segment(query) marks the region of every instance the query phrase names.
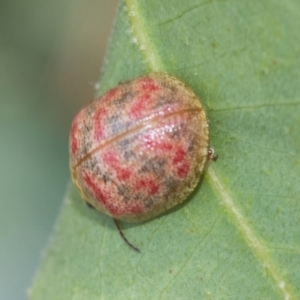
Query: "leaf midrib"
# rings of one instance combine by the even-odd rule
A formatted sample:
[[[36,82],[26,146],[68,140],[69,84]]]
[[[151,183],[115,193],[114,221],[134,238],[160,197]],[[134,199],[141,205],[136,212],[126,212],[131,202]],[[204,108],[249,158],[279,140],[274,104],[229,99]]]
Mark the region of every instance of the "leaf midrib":
[[[282,295],[284,299],[296,299],[296,296],[292,292],[294,289],[291,285],[285,281],[278,270],[278,268],[270,256],[264,243],[250,226],[233,199],[223,185],[211,165],[207,168],[208,180],[211,185],[224,206],[228,215],[241,233],[246,243],[255,255],[263,269],[267,270],[271,278]],[[144,62],[150,71],[166,71],[166,68],[163,63],[153,42],[147,35],[147,25],[141,16],[137,0],[125,0],[124,2],[127,9],[129,22],[132,28],[133,38],[136,42],[144,58]]]

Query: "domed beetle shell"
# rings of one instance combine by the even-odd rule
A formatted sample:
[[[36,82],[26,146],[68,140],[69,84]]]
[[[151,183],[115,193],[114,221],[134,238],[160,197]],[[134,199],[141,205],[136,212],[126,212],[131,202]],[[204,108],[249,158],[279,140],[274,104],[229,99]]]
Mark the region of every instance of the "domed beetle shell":
[[[176,78],[167,74],[151,73],[123,83],[113,88],[81,110],[75,117],[71,127],[69,148],[72,179],[86,201],[97,209],[116,219],[131,222],[143,221],[154,217],[168,210],[185,200],[194,189],[198,183],[208,158],[209,146],[208,125],[205,113],[195,94],[184,84]]]

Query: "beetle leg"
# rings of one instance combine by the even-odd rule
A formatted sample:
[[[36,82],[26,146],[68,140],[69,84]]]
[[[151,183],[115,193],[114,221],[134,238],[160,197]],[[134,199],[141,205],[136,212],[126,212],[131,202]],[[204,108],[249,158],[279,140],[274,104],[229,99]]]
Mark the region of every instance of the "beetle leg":
[[[133,249],[135,251],[139,253],[141,252],[139,248],[136,247],[128,241],[128,240],[125,236],[122,230],[118,220],[114,219],[113,219],[119,232],[119,233],[124,241],[125,241],[127,245]]]

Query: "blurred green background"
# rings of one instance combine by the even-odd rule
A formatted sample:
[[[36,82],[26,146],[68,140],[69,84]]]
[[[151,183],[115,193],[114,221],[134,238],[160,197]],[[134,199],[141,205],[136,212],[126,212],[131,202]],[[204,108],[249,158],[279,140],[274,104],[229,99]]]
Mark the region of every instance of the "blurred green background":
[[[80,107],[91,101],[95,93],[94,85],[99,79],[102,62],[117,6],[117,0],[85,0],[62,0],[42,1],[34,0],[20,1],[2,0],[0,4],[0,192],[1,211],[0,220],[0,299],[26,299],[26,291],[30,286],[44,247],[50,234],[59,211],[64,192],[69,181],[68,156],[68,131],[73,116]]]

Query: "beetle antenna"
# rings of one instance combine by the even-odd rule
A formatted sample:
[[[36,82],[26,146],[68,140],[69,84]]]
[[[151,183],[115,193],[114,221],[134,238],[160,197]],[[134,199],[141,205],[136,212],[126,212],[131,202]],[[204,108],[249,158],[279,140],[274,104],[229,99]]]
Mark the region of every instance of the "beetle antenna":
[[[125,236],[123,232],[119,223],[119,221],[114,218],[113,219],[114,221],[118,230],[120,235],[127,245],[135,251],[139,253],[141,252],[139,248],[136,247],[128,241],[128,240]]]

